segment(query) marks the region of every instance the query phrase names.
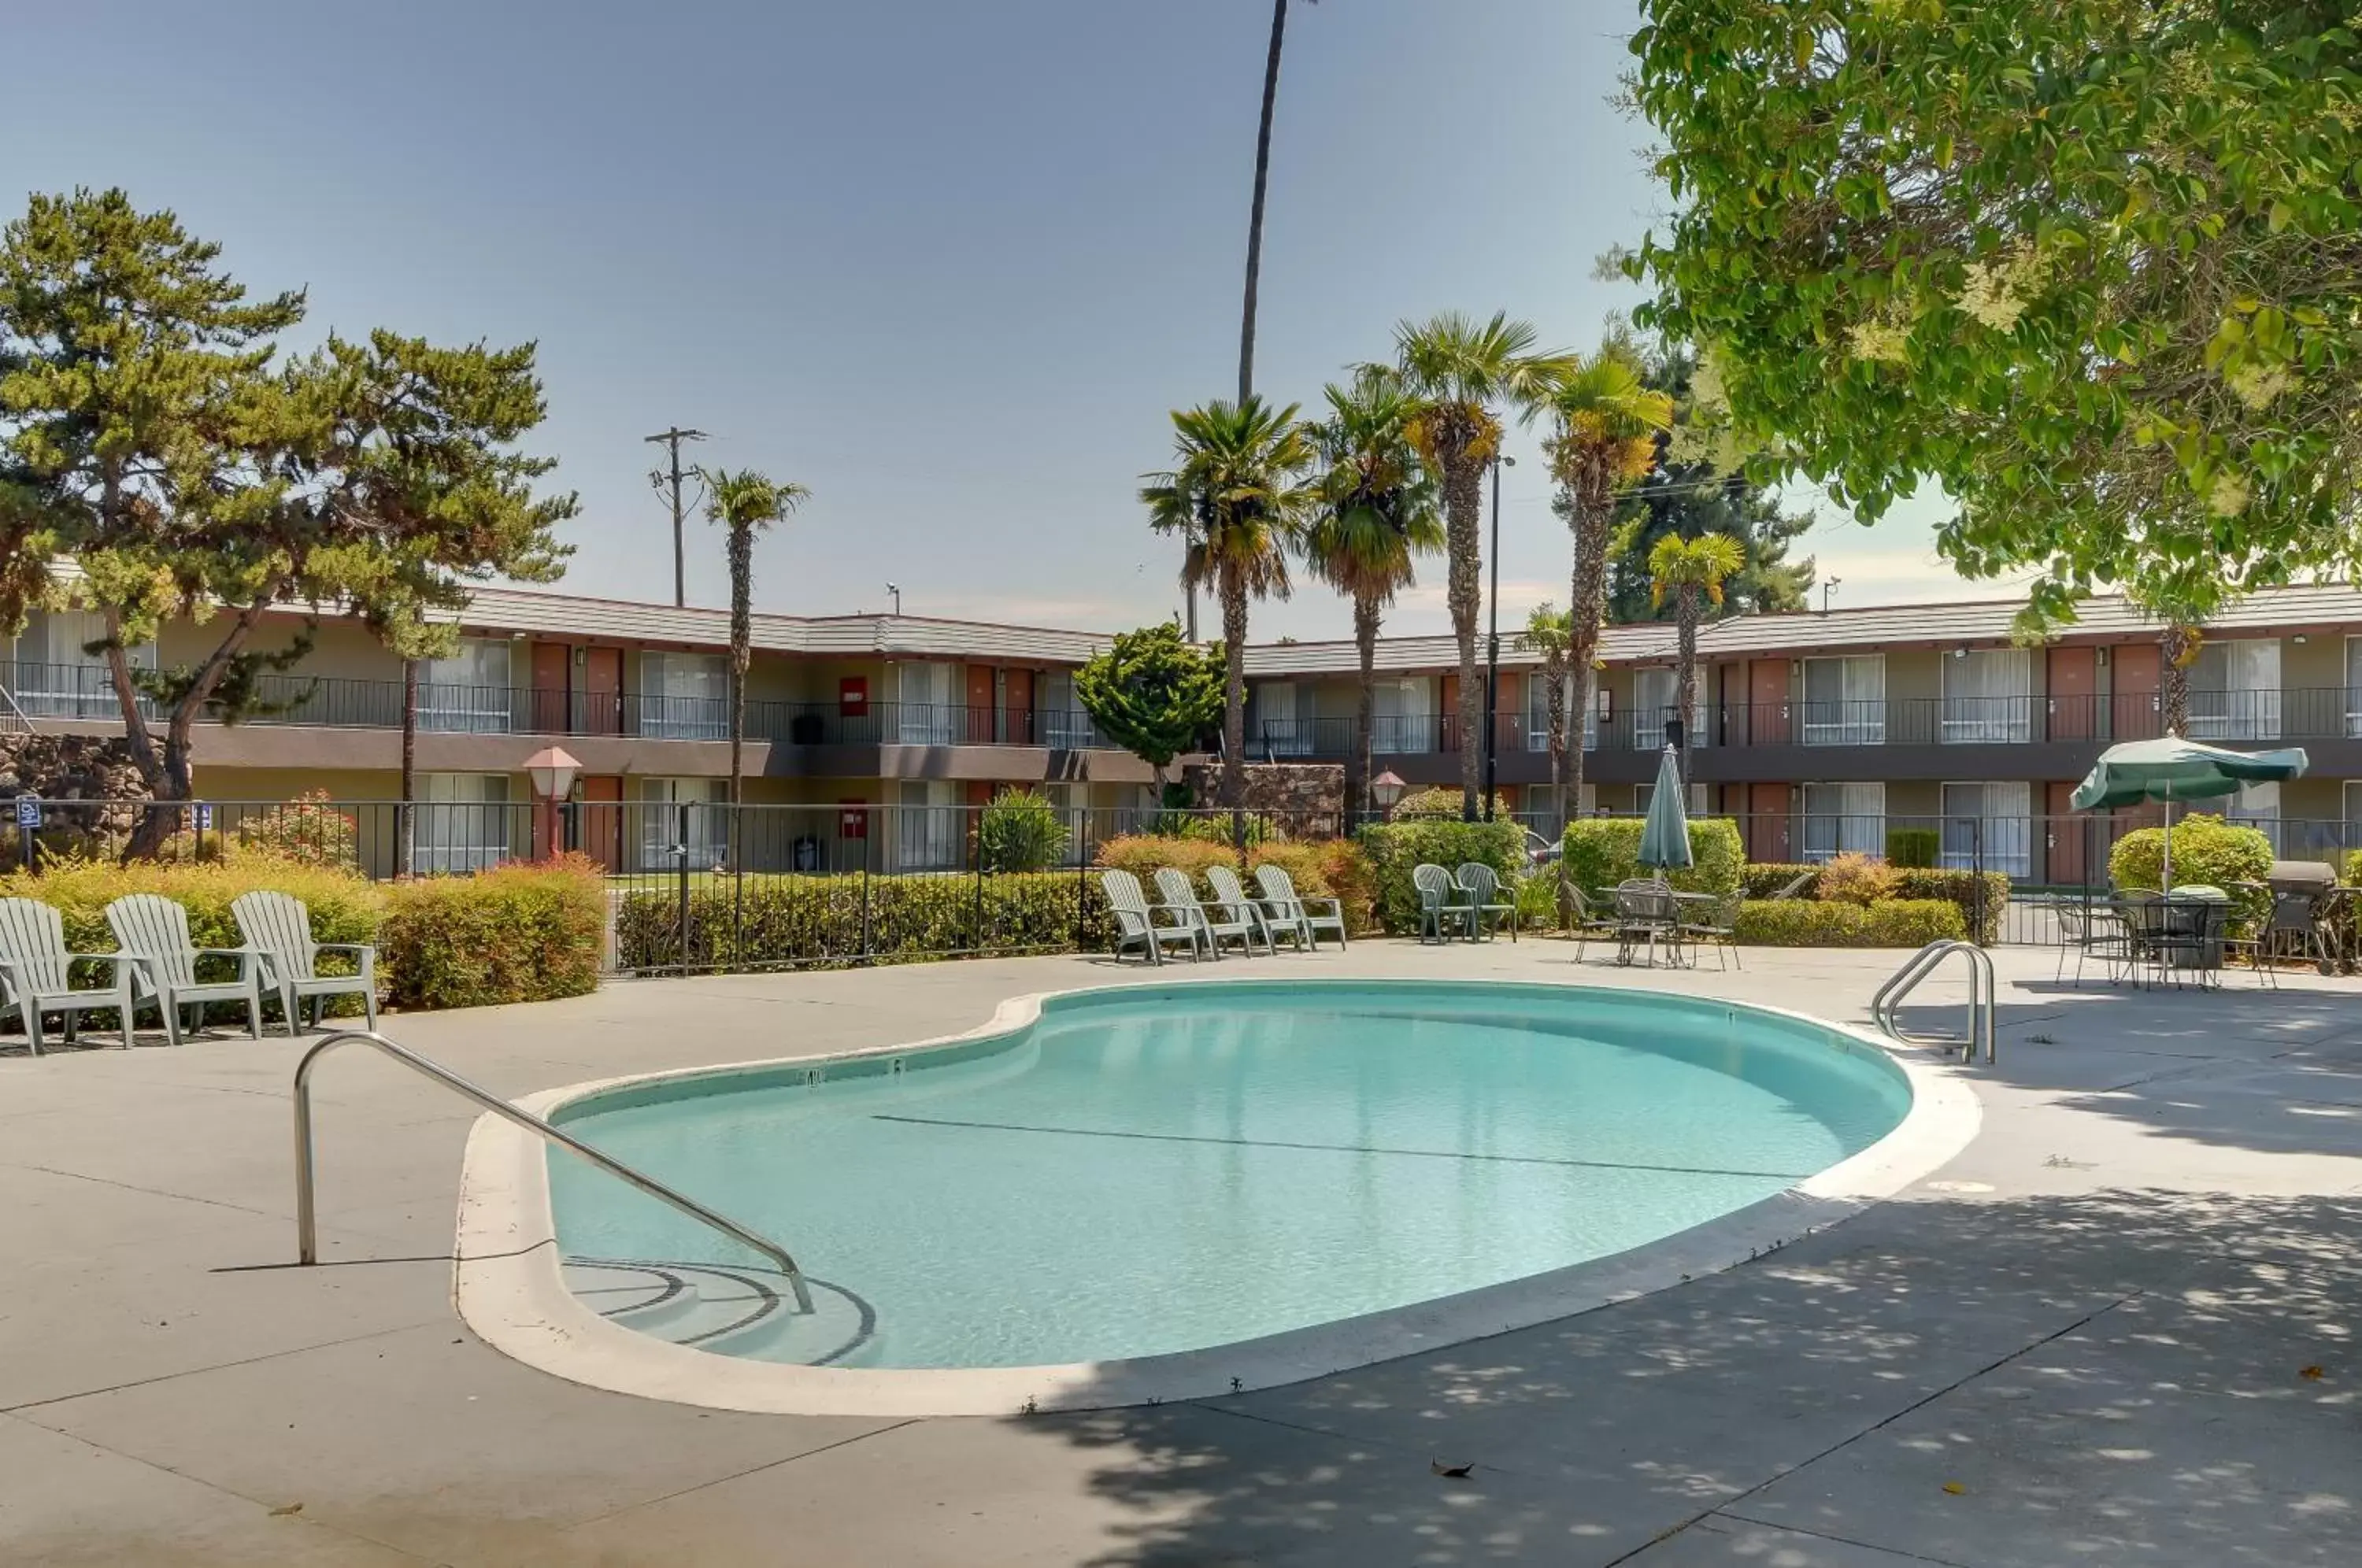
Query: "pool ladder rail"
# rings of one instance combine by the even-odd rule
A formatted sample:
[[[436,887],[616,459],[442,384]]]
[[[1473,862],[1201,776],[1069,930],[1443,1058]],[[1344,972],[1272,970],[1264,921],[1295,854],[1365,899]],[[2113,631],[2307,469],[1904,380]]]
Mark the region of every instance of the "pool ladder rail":
[[[1871,1006],[1873,1020],[1883,1033],[1901,1043],[1945,1050],[1960,1049],[1964,1063],[1973,1061],[1980,1042],[1988,1066],[1995,1061],[1994,1010],[1998,986],[1991,956],[1976,944],[1960,939],[1938,939],[1922,947],[1879,988]],[[1915,1036],[1904,1030],[1897,1016],[1900,1006],[1914,988],[1955,952],[1968,955],[1970,980],[1970,1023],[1966,1037],[1948,1035]]]
[[[313,1044],[295,1068],[292,1089],[299,1264],[311,1265],[317,1262],[310,1077],[318,1059],[334,1047],[349,1043],[365,1043],[491,1112],[577,1155],[638,1189],[772,1261],[788,1282],[800,1314],[814,1313],[814,1303],[804,1275],[786,1249],[576,1138],[544,1119],[521,1109],[444,1066],[371,1030],[348,1030],[331,1034]]]

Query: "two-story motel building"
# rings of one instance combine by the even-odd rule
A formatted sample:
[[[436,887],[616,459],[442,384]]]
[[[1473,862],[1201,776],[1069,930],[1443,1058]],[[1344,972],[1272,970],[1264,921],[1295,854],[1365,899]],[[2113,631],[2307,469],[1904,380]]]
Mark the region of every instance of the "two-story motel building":
[[[1972,823],[1984,865],[2036,881],[2081,881],[2088,838],[2056,829],[2070,790],[2106,744],[2158,734],[2161,661],[2156,624],[2104,599],[2046,646],[2013,646],[2009,603],[1920,604],[1728,619],[1701,632],[1698,708],[1687,720],[1694,809],[1741,816],[1753,859],[1809,861],[1846,849],[1881,850],[1888,823],[1944,824],[1947,858],[1958,858]],[[1109,643],[1109,634],[891,615],[756,616],[748,691],[747,801],[800,807],[829,834],[893,839],[858,851],[906,869],[957,860],[961,835],[924,825],[1010,783],[1042,787],[1068,811],[1129,815],[1153,803],[1152,770],[1098,737],[1073,697],[1074,670]],[[727,796],[726,613],[489,588],[473,596],[458,652],[420,670],[418,799],[453,809],[422,813],[419,866],[459,867],[518,853],[526,756],[556,740],[580,763],[575,799],[627,807],[582,847],[621,870],[672,862],[675,812],[637,810]],[[2229,801],[2231,812],[2281,832],[2286,855],[2324,853],[2362,827],[2362,592],[2341,587],[2259,591],[2217,620],[2191,673],[2192,738],[2306,746],[2309,776]],[[215,801],[278,801],[315,790],[352,802],[396,799],[403,681],[400,661],[356,624],[326,620],[301,667],[275,682],[285,711],[200,729],[194,754],[199,794]],[[1643,807],[1673,699],[1674,628],[1655,624],[1609,628],[1584,727],[1584,812]],[[1354,743],[1357,658],[1351,641],[1259,644],[1248,651],[1250,747],[1256,760],[1342,760]],[[1382,766],[1413,785],[1458,782],[1456,653],[1449,636],[1382,641],[1374,740]],[[39,730],[119,731],[116,701],[87,644],[99,634],[95,616],[69,613],[35,615],[6,665],[15,707]],[[1504,642],[1496,740],[1503,793],[1528,817],[1547,811],[1546,687],[1534,655],[1513,638]],[[205,634],[177,624],[137,657],[171,663],[196,656]],[[295,610],[271,620],[261,646],[284,646],[304,623]]]

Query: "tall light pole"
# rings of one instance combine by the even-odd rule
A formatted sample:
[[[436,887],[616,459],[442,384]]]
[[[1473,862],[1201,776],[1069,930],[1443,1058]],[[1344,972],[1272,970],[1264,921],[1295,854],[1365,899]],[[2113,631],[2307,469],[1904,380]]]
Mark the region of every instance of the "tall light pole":
[[[1821,584],[1824,602],[1822,612],[1825,615],[1830,612],[1830,600],[1833,593],[1841,584],[1842,579],[1835,577],[1830,577],[1824,580]]]
[[[1497,704],[1499,637],[1498,633],[1498,598],[1502,469],[1515,465],[1515,458],[1497,452],[1493,462],[1493,501],[1491,528],[1491,581],[1486,680],[1485,704],[1486,718],[1484,772],[1485,821],[1493,822],[1496,812],[1498,721]]]
[[[645,442],[665,444],[669,449],[669,480],[662,469],[651,472],[650,479],[660,491],[668,487],[672,525],[676,588],[676,607],[685,607],[684,505],[682,496],[683,471],[680,459],[680,446],[683,441],[701,441],[708,438],[707,432],[673,426],[664,432],[644,437]]]
[[[893,614],[899,619],[901,614],[901,591],[897,583],[889,582],[885,585],[887,591],[892,598],[894,606]]]

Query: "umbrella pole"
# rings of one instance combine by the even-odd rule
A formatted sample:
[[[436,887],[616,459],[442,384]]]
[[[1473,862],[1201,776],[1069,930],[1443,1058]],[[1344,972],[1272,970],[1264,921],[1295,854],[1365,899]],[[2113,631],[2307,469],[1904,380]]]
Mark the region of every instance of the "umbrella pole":
[[[2163,837],[2163,853],[2160,894],[2169,896],[2172,887],[2170,855],[2170,835],[2173,823],[2171,786],[2169,779],[2166,786],[2164,802],[2166,807]]]

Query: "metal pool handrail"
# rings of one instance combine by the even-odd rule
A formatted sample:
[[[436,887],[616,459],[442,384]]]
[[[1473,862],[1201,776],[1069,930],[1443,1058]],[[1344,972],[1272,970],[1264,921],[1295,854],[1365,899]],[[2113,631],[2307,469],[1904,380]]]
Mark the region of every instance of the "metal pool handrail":
[[[1990,955],[1973,944],[1958,939],[1937,939],[1920,949],[1880,988],[1870,1006],[1873,1020],[1884,1033],[1900,1043],[1919,1046],[1960,1047],[1964,1062],[1972,1061],[1981,1040],[1988,1066],[1996,1060],[1993,1013],[1998,985]],[[1954,952],[1965,953],[1970,958],[1970,1026],[1966,1038],[1944,1036],[1917,1037],[1906,1032],[1898,1022],[1897,1009],[1913,988]]]
[[[811,1292],[798,1265],[784,1248],[500,1098],[438,1064],[371,1030],[342,1031],[321,1039],[305,1053],[295,1070],[292,1093],[300,1264],[316,1264],[316,1245],[310,1078],[316,1060],[331,1048],[350,1042],[364,1043],[498,1116],[566,1149],[640,1190],[773,1261],[789,1283],[800,1313],[810,1314],[815,1310]]]

